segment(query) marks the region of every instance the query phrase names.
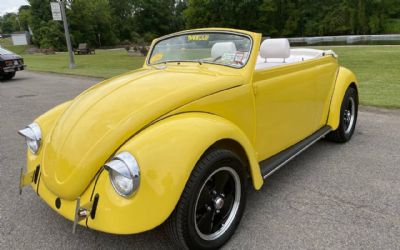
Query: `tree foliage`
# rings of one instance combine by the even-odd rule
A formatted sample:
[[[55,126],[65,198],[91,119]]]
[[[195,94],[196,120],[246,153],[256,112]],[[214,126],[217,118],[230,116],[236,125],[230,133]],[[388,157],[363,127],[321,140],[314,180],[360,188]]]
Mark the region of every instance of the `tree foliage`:
[[[74,44],[83,43],[87,43],[96,47],[104,45],[115,44],[117,39],[112,27],[112,20],[109,1],[107,0],[71,0],[70,10],[67,11],[69,24],[72,36],[72,40]]]
[[[400,19],[400,2],[397,0],[322,0],[320,1],[310,0],[201,0],[189,0],[188,8],[185,11],[186,24],[188,28],[193,28],[207,26],[214,26],[239,28],[257,31],[269,36],[303,36],[326,35],[361,34],[373,34],[386,33],[388,29],[397,30],[393,27],[398,27],[398,23],[392,20]],[[399,28],[396,32],[400,32]]]
[[[64,0],[67,5],[67,13],[72,41],[75,47],[80,43],[88,43],[94,47],[133,43],[145,44],[156,37],[187,28],[212,27],[224,27],[244,29],[260,32],[267,36],[275,37],[365,34],[400,33],[400,0],[323,0],[319,1],[311,0]],[[33,40],[38,46],[65,49],[65,40],[62,22],[52,20],[50,9],[50,0],[28,0],[29,5],[20,7],[18,14],[8,13],[0,18],[0,32],[9,33],[30,28],[33,32]]]
[[[8,13],[1,17],[0,18],[0,31],[3,33],[9,33],[20,30],[18,22],[18,15],[13,13]]]

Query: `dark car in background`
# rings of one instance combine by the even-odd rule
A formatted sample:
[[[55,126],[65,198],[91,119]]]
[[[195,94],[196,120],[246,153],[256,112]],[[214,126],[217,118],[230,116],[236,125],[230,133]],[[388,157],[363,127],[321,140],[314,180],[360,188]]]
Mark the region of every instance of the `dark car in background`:
[[[26,65],[24,65],[24,61],[22,57],[12,52],[0,47],[0,80],[7,80],[12,79],[15,75],[17,70],[18,71],[26,69]]]

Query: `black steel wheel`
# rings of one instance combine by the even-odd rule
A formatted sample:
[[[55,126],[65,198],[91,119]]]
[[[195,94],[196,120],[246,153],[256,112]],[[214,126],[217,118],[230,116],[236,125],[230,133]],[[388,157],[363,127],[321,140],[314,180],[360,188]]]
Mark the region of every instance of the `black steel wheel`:
[[[247,176],[244,165],[235,154],[227,150],[213,150],[206,153],[198,163],[194,169],[178,204],[173,213],[165,225],[166,231],[175,243],[181,248],[196,249],[213,249],[221,247],[233,234],[240,221],[245,207]]]
[[[12,79],[15,75],[17,73],[14,72],[10,72],[12,73],[4,73],[3,77],[2,75],[2,80],[8,80]]]
[[[358,97],[357,90],[353,87],[349,87],[346,92],[341,105],[340,120],[339,127],[334,131],[328,134],[326,138],[331,141],[338,142],[342,143],[350,140],[354,132],[357,120],[358,112]]]

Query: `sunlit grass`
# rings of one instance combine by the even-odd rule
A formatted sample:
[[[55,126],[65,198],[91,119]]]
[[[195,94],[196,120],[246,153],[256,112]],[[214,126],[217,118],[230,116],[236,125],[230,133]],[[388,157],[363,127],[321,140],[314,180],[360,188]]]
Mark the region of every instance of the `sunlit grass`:
[[[58,73],[81,75],[107,78],[127,72],[127,71],[136,69],[142,66],[144,61],[144,57],[129,56],[126,50],[121,49],[119,50],[96,50],[96,55],[74,55],[76,68],[72,69],[69,69],[69,64],[68,53],[58,53],[54,55],[45,55],[41,54],[23,55],[25,62],[28,66],[28,70],[53,72]]]
[[[360,104],[393,108],[400,108],[400,46],[396,45],[392,46],[356,46],[334,47],[324,47],[324,49],[333,49],[339,56],[340,64],[352,70],[356,75],[360,84]]]

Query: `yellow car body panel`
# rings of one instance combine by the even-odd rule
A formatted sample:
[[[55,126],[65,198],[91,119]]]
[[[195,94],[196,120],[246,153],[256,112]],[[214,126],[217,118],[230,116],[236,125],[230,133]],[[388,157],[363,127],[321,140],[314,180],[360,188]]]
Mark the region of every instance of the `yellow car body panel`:
[[[331,55],[318,59],[310,60],[300,63],[293,64],[262,70],[256,70],[254,74],[254,82],[256,106],[257,119],[256,124],[256,148],[260,156],[260,160],[265,159],[302,140],[326,124],[321,124],[321,120],[327,119],[327,109],[330,99],[330,94],[334,85],[333,80],[337,73],[337,61]]]
[[[242,69],[204,63],[184,62],[166,67],[149,66],[150,52],[142,68],[104,81],[90,88],[74,99],[53,109],[34,121],[39,124],[43,135],[41,148],[37,155],[27,152],[27,171],[31,172],[40,165],[39,180],[31,185],[48,205],[69,220],[74,220],[76,200],[79,196],[83,204],[93,200],[93,194],[99,194],[99,201],[94,219],[90,218],[78,223],[100,231],[121,234],[137,233],[152,229],[165,221],[174,209],[189,177],[197,162],[207,149],[221,141],[228,140],[238,144],[243,151],[242,159],[247,166],[254,188],[259,189],[263,183],[259,162],[268,158],[301,140],[325,125],[329,125],[334,129],[338,126],[341,102],[348,85],[357,82],[354,75],[345,68],[340,68],[336,59],[330,55],[308,61],[262,70],[255,70],[261,39],[261,34],[230,29],[210,28],[193,31],[225,31],[244,34],[251,37],[253,46],[247,63]],[[128,150],[137,159],[141,173],[141,182],[138,190],[132,197],[126,198],[117,194],[110,183],[109,172],[102,168],[116,153]],[[58,209],[55,204],[56,198],[62,202]],[[156,43],[164,37],[152,42],[153,47]]]
[[[209,146],[222,139],[231,139],[240,143],[250,157],[249,162],[251,171],[256,171],[251,175],[256,176],[255,184],[259,189],[263,182],[259,171],[258,162],[254,154],[254,150],[246,135],[234,124],[218,116],[205,113],[194,112],[174,115],[161,120],[151,125],[135,136],[121,147],[118,152],[128,151],[134,155],[138,162],[139,166],[146,166],[141,169],[141,183],[139,189],[132,199],[127,199],[118,195],[113,188],[109,180],[109,175],[107,171],[103,171],[97,181],[94,193],[99,195],[99,202],[94,220],[88,219],[88,227],[95,229],[112,233],[125,234],[141,232],[156,227],[166,220],[175,207],[190,175],[194,166]]]
[[[230,71],[219,72],[209,67],[198,68],[191,66],[183,66],[178,69],[173,67],[165,70],[149,69],[144,69],[131,74],[126,74],[103,83],[77,97],[64,113],[60,117],[50,136],[43,141],[42,177],[51,191],[63,199],[72,200],[76,199],[88,186],[88,180],[92,179],[99,167],[103,165],[121,145],[137,131],[156,119],[174,109],[210,94],[243,84],[239,74]],[[167,85],[164,81],[167,77],[170,81]],[[191,80],[188,85],[188,76]],[[185,74],[181,73],[186,69]]]
[[[351,71],[344,67],[340,67],[337,78],[334,91],[331,102],[329,110],[329,117],[327,123],[334,130],[338,128],[340,119],[341,104],[346,91],[351,84],[354,84],[358,92],[358,82],[355,75]]]
[[[40,116],[34,121],[41,125],[40,126],[43,131],[50,131],[53,129],[54,125],[58,118],[62,113],[71,103],[71,101],[68,101],[57,106]],[[38,154],[36,155],[32,154],[28,149],[27,151],[27,172],[30,172],[34,170],[37,166],[41,164],[42,150],[39,150]],[[42,137],[42,141],[47,139],[48,134],[43,134]],[[35,187],[36,187],[35,183],[31,184]]]

